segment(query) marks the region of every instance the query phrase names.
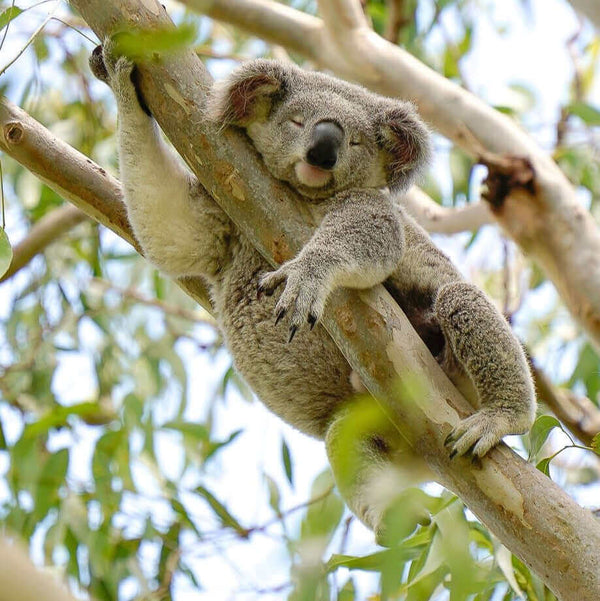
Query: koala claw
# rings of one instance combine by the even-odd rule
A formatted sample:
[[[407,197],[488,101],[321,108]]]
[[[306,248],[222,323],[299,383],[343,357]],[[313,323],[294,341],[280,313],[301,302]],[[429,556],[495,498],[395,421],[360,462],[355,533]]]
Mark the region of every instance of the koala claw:
[[[444,441],[445,446],[450,448],[450,459],[459,456],[471,455],[472,461],[476,462],[481,458],[507,434],[515,431],[511,428],[505,417],[501,415],[492,415],[488,412],[480,411],[463,420],[451,432]]]
[[[275,271],[264,275],[260,280],[258,288],[259,296],[263,293],[268,295],[273,293],[281,283],[285,282],[285,287],[275,307],[276,325],[289,313],[290,317],[290,330],[289,343],[305,322],[313,329],[323,311],[326,289],[311,273],[307,273],[300,262],[290,261]]]
[[[279,325],[278,324],[280,321],[285,315],[287,311],[285,310],[287,309],[281,309],[277,314],[275,325]]]

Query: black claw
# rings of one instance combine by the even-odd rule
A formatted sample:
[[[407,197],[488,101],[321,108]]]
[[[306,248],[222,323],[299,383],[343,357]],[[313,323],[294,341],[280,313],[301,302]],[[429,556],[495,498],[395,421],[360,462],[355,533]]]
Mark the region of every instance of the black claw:
[[[452,451],[449,456],[450,458],[451,459],[452,459],[457,456],[458,452],[456,449]]]
[[[446,438],[444,442],[444,445],[447,446],[453,442],[454,440],[454,433],[452,432],[450,432]]]
[[[280,310],[276,318],[275,325],[277,325],[285,315],[287,311],[286,310],[285,308],[284,308]]]
[[[316,324],[317,318],[314,314],[309,314],[307,320],[310,325],[310,329],[312,330]]]
[[[290,334],[288,342],[289,344],[292,341],[298,328],[295,325],[290,327]]]

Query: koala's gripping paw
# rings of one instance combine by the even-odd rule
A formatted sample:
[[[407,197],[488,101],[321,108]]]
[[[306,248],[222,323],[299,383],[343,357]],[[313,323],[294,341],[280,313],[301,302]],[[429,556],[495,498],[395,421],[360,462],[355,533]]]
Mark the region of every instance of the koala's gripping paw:
[[[128,58],[117,54],[114,41],[110,38],[106,38],[103,44],[95,48],[90,57],[89,62],[91,70],[96,77],[110,86],[114,93],[120,108],[125,105],[126,106],[138,104],[138,95],[134,84],[133,77],[135,66],[133,62]]]
[[[526,432],[531,424],[531,419],[524,415],[507,414],[500,410],[482,410],[462,420],[452,431],[445,440],[446,447],[450,449],[450,457],[461,456],[469,453],[475,459],[481,458],[492,448],[499,443],[504,436],[511,434],[518,434]]]
[[[298,329],[305,323],[312,329],[322,315],[329,290],[327,286],[313,275],[309,269],[303,268],[302,263],[296,260],[292,260],[282,265],[278,270],[268,273],[261,277],[258,288],[259,295],[263,293],[270,296],[285,281],[285,288],[275,307],[276,326],[284,316],[289,315],[289,341],[291,342]]]

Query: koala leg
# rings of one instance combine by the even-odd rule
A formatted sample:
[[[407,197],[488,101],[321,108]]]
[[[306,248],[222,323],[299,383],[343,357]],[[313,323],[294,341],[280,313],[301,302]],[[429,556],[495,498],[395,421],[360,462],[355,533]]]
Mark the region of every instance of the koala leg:
[[[413,454],[406,442],[402,441],[391,429],[391,425],[380,423],[387,418],[373,410],[374,400],[370,398],[369,407],[365,414],[364,406],[341,410],[329,427],[326,436],[326,447],[329,459],[339,491],[351,511],[368,527],[374,531],[379,544],[387,546],[408,536],[419,523],[429,522],[429,513],[423,503],[415,503],[411,492],[420,493],[409,487],[434,479],[431,473],[421,458]],[[376,426],[376,430],[370,432],[370,426]]]
[[[463,420],[447,438],[446,443],[451,449],[452,456],[465,454],[470,451],[476,457],[482,457],[506,435],[524,433],[531,427],[535,414],[535,392],[529,368],[522,348],[506,321],[484,294],[477,287],[465,282],[454,282],[441,287],[435,302],[434,309],[447,343],[446,353],[452,353],[453,357],[446,357],[445,364],[456,360],[463,367],[476,389],[481,407],[476,413]]]
[[[141,97],[133,82],[134,64],[127,58],[114,55],[112,42],[107,40],[100,51],[96,50],[89,61],[93,72],[101,79],[109,84],[115,94],[119,115],[118,141],[120,174],[124,189],[129,219],[146,257],[162,270],[174,277],[187,276],[215,276],[223,266],[231,231],[231,223],[176,155],[163,141],[156,123],[145,106],[140,104]]]

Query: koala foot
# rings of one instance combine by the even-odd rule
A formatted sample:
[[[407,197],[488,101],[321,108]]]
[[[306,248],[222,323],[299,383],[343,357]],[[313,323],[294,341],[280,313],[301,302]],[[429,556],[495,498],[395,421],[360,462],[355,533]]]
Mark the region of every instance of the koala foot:
[[[123,107],[139,105],[147,115],[152,116],[139,90],[138,81],[139,74],[135,65],[130,59],[117,53],[115,42],[110,38],[106,38],[103,44],[96,47],[90,56],[89,61],[90,68],[95,77],[104,82],[111,87],[119,105],[121,111]]]
[[[484,408],[461,421],[452,431],[445,440],[445,446],[450,449],[450,457],[461,456],[469,453],[474,459],[478,459],[486,455],[488,451],[499,443],[504,436],[511,434],[525,433],[531,426],[532,419],[530,415],[519,415],[508,413],[499,409],[492,410]]]
[[[262,292],[269,296],[285,281],[285,288],[275,307],[276,325],[289,313],[290,333],[289,342],[291,342],[298,329],[306,322],[312,329],[322,316],[329,289],[296,259],[283,264],[280,268],[261,277],[258,288],[259,296]]]

